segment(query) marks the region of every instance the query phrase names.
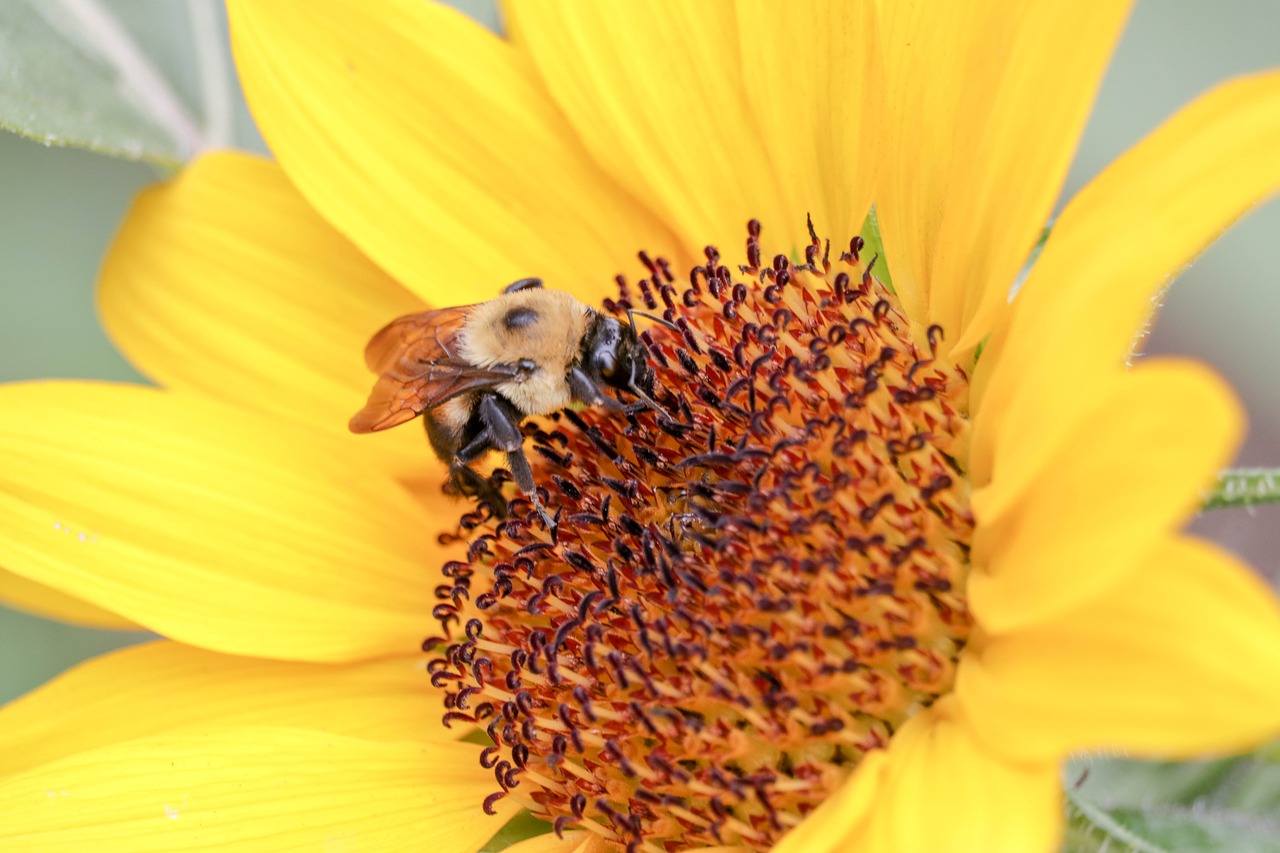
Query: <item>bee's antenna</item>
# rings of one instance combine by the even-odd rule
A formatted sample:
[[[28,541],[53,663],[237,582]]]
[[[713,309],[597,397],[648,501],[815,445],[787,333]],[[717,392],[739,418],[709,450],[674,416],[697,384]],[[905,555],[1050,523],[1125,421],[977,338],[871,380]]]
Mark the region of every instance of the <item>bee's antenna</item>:
[[[679,328],[666,319],[646,312],[633,309],[628,309],[628,314],[633,332],[635,332],[634,315],[639,315],[647,318],[673,331],[679,332]]]
[[[638,386],[636,382],[636,363],[632,361],[628,385],[628,389],[640,400],[653,410],[661,414],[665,415],[666,411],[652,398],[642,390]]]
[[[656,412],[665,415],[667,414],[655,400],[641,390],[633,383],[627,387],[633,394],[647,406]]]

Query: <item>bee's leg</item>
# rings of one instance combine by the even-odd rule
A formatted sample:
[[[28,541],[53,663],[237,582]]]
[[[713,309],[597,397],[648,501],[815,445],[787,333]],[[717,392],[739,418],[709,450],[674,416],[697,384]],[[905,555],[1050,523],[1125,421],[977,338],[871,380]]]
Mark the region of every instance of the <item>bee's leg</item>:
[[[621,402],[605,394],[593,380],[580,368],[576,366],[571,366],[568,371],[566,377],[572,395],[574,399],[588,405],[600,405],[611,411],[620,412],[626,412],[626,407]]]
[[[529,497],[548,530],[553,534],[553,542],[557,525],[556,521],[548,514],[537,493],[537,489],[527,457],[521,448],[517,448],[507,452],[508,466],[516,482],[527,497]]]
[[[502,292],[508,294],[528,289],[538,289],[543,287],[543,283],[541,279],[536,277],[531,277],[516,281],[504,288]]]
[[[450,464],[450,479],[455,489],[464,496],[475,498],[478,502],[487,503],[495,517],[506,518],[506,502],[503,498],[500,491],[489,478],[484,476],[456,457]]]
[[[488,504],[496,517],[503,518],[507,515],[507,503],[500,491],[488,478],[472,468],[471,464],[494,448],[488,430],[483,423],[469,426],[469,435],[464,435],[464,443],[454,451],[449,461],[450,479],[453,486],[460,494]]]
[[[524,437],[521,428],[521,415],[511,404],[494,394],[483,394],[479,404],[479,414],[491,446],[507,454],[509,467],[513,477],[524,494],[528,496],[549,530],[554,531],[556,527],[554,520],[549,516],[538,497],[536,483],[523,448]]]

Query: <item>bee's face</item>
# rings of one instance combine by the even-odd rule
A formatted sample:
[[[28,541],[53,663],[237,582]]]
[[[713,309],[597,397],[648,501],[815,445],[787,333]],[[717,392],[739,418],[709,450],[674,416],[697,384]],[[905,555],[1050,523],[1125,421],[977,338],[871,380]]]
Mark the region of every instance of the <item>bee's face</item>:
[[[598,320],[596,332],[588,358],[589,364],[589,372],[610,385],[617,375],[621,341],[621,324],[613,318],[603,317]]]
[[[646,348],[638,339],[633,329],[629,326],[623,325],[619,348],[618,372],[621,383],[618,387],[638,388],[648,393],[653,391],[653,371],[648,361]]]
[[[636,385],[642,388],[649,388],[652,384],[652,371],[648,364],[644,348],[638,340],[632,328],[614,318],[598,315],[583,345],[587,348],[585,361],[588,374],[602,383],[624,390]]]

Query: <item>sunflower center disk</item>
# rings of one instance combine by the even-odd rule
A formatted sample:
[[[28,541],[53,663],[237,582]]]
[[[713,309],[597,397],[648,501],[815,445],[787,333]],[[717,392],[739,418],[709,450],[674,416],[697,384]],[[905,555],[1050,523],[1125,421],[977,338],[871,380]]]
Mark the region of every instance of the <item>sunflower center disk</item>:
[[[598,411],[569,412],[526,428],[536,475],[551,511],[561,510],[557,542],[551,542],[525,500],[515,500],[505,523],[464,516],[470,560],[449,564],[435,613],[447,636],[433,641],[432,681],[448,691],[446,723],[465,721],[484,725],[493,741],[481,760],[496,776],[495,799],[508,795],[557,826],[591,829],[628,850],[727,844],[765,850],[842,784],[865,752],[884,747],[902,721],[949,690],[971,624],[964,596],[972,522],[963,465],[967,452],[967,376],[934,354],[943,330],[913,327],[890,292],[866,270],[857,239],[837,262],[815,237],[801,265],[781,256],[762,266],[758,224],[752,223],[747,265],[732,273],[715,250],[679,285],[664,262],[645,259],[652,274],[605,306],[623,316],[627,307],[660,311],[679,331],[654,325],[644,334],[664,415],[645,409],[629,417]]]

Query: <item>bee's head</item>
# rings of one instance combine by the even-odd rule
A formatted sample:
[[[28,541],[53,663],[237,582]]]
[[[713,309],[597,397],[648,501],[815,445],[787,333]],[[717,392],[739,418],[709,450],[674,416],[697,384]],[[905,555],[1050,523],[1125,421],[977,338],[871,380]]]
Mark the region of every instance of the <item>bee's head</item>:
[[[618,319],[594,312],[582,343],[582,367],[590,378],[599,385],[606,385],[634,393],[638,390],[651,394],[653,385],[653,372],[648,362],[645,348],[638,338],[633,325],[621,323]]]

